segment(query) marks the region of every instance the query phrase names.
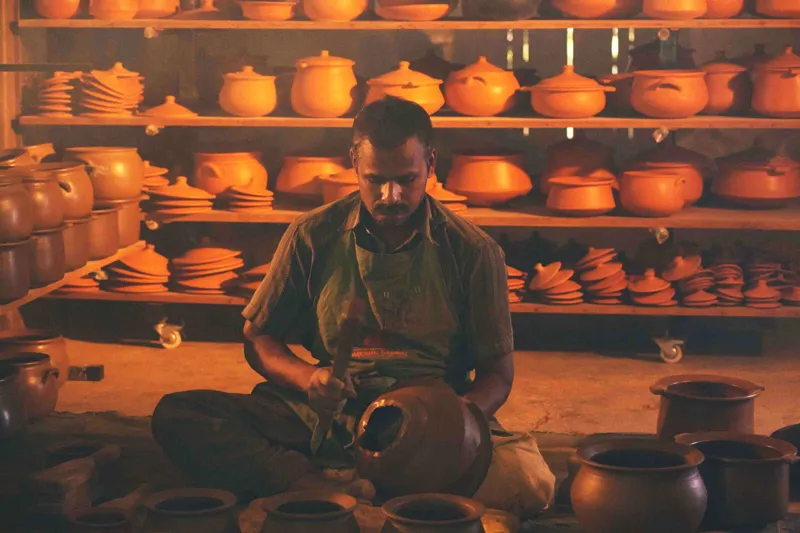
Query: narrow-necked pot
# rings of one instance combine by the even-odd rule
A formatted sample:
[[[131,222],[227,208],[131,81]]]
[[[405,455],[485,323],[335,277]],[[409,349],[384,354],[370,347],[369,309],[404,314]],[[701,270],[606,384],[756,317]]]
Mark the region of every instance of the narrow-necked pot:
[[[119,237],[119,206],[111,207],[93,210],[89,225],[89,237],[90,241],[89,254],[89,260],[99,260],[113,255],[120,248]]]
[[[176,532],[231,533],[239,530],[232,510],[237,500],[236,495],[223,490],[192,488],[176,489],[159,492],[146,497],[143,503],[146,513],[143,531],[149,533],[172,531]]]
[[[0,365],[0,441],[17,433],[23,429],[28,423],[28,418],[25,406],[25,398],[19,377],[20,372],[17,367],[10,365]]]
[[[146,195],[135,199],[129,200],[110,201],[106,203],[108,207],[119,207],[118,215],[119,247],[125,247],[135,243],[140,239],[141,231],[141,209],[140,202],[148,197]]]
[[[33,248],[31,266],[31,287],[34,288],[46,286],[59,280],[63,277],[66,271],[66,259],[63,235],[64,225],[54,229],[34,232],[32,236]]]
[[[484,529],[481,520],[486,511],[485,507],[479,502],[468,498],[448,494],[428,493],[421,493],[395,498],[388,501],[381,507],[386,521],[381,533],[434,533],[483,533]]]
[[[7,302],[21,298],[27,294],[31,286],[31,263],[32,239],[24,241],[0,244],[0,280],[0,302]]]
[[[94,195],[92,183],[86,171],[84,163],[74,162],[56,162],[54,163],[42,163],[30,168],[35,176],[52,174],[60,186],[64,205],[64,219],[69,220],[79,219],[90,215],[94,199]]]
[[[66,340],[58,332],[45,330],[27,330],[23,334],[13,337],[0,339],[0,357],[22,352],[35,353],[43,353],[49,356],[52,365],[59,369],[59,386],[63,385],[67,380],[69,372],[69,358],[66,347]]]
[[[65,253],[65,268],[66,272],[70,272],[82,267],[88,262],[89,258],[90,239],[89,232],[89,223],[91,220],[91,215],[84,218],[65,222],[65,226],[63,234]]]
[[[351,496],[324,490],[305,491],[284,493],[265,499],[263,507],[266,512],[266,518],[263,526],[262,533],[304,533],[312,531],[317,531],[329,533],[358,533],[360,529],[353,513],[358,505],[358,501]]]
[[[30,422],[42,418],[54,410],[58,396],[58,369],[51,365],[49,356],[41,353],[19,353],[0,359],[0,363],[18,368],[19,372],[18,378],[21,384],[27,415]]]
[[[33,229],[33,203],[20,177],[10,176],[4,177],[0,171],[0,243],[9,243],[22,241],[29,238]]]

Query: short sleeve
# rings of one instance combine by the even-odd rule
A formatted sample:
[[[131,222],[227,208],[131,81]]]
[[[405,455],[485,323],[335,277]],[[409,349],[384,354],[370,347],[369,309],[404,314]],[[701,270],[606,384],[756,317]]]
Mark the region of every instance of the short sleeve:
[[[306,246],[300,237],[299,227],[293,223],[283,235],[271,262],[269,270],[263,281],[242,313],[243,317],[252,322],[262,333],[282,340],[295,326],[311,305],[306,274],[309,270],[303,259],[311,255],[302,253]]]
[[[497,243],[491,242],[483,245],[477,251],[474,262],[466,271],[466,308],[468,345],[473,353],[476,363],[497,359],[513,351],[513,332],[508,295],[508,284],[504,253]]]

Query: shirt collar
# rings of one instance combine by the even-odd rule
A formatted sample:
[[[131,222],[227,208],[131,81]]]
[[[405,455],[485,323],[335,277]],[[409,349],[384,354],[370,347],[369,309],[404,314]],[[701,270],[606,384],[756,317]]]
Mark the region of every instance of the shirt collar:
[[[420,224],[416,231],[421,233],[429,240],[434,243],[431,229],[445,222],[446,218],[439,208],[435,205],[435,201],[426,193],[422,201],[420,208],[423,212],[421,217]],[[344,230],[351,231],[363,223],[361,219],[363,206],[361,199],[359,195],[353,205],[344,225]]]

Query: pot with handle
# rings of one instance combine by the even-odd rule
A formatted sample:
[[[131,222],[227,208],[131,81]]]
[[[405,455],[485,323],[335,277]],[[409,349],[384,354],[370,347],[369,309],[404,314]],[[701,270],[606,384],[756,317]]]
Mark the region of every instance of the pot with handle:
[[[90,222],[88,223],[89,229],[89,240],[90,244],[89,255],[89,260],[99,260],[113,255],[120,247],[119,240],[120,236],[119,231],[119,218],[118,211],[122,209],[119,205],[111,207],[93,210]]]
[[[143,162],[135,147],[74,147],[66,149],[65,160],[81,161],[86,164],[86,171],[91,180],[94,193],[94,199],[96,203],[109,200],[131,199],[140,196],[143,184]]]
[[[260,162],[261,152],[232,152],[228,153],[195,153],[195,169],[193,177],[193,185],[213,195],[219,195],[223,193],[229,188],[235,186],[239,187],[250,186],[261,189],[266,188],[268,176],[266,170]]]
[[[3,175],[10,177],[19,177],[31,200],[33,211],[33,231],[44,231],[59,227],[63,223],[65,207],[61,189],[55,175],[51,172],[36,172],[32,170],[36,167],[32,166],[8,170]]]
[[[28,417],[25,408],[25,399],[20,380],[20,372],[18,368],[12,365],[0,365],[0,441],[15,434],[24,428],[28,422]]]
[[[33,203],[19,176],[9,176],[5,177],[0,170],[0,244],[23,241],[29,238],[33,229],[34,222],[33,213]]]
[[[59,280],[63,277],[66,271],[66,257],[63,236],[64,225],[54,229],[33,233],[32,238],[33,248],[31,266],[31,287],[34,288],[46,286]]]
[[[49,356],[51,364],[59,369],[59,387],[67,381],[70,363],[64,337],[57,332],[44,330],[27,330],[21,335],[8,338],[0,339],[0,358],[18,353],[43,353]]]
[[[80,219],[90,215],[94,201],[94,192],[91,180],[85,170],[85,164],[74,162],[58,162],[54,163],[42,163],[30,168],[34,176],[52,174],[58,183],[62,193],[64,208],[64,220],[70,220]]]
[[[620,202],[625,209],[634,215],[652,217],[660,217],[669,216],[681,210],[685,202],[685,195],[684,190],[685,178],[678,174],[662,172],[640,171],[628,171],[623,173],[620,182]]]
[[[47,415],[54,410],[58,396],[58,382],[59,370],[51,365],[49,356],[41,353],[18,353],[0,359],[1,364],[16,367],[19,371],[19,380],[22,387],[26,410],[29,421],[34,421]]]
[[[699,70],[641,70],[635,72],[631,98],[631,103],[635,110],[644,115],[657,118],[686,118],[700,113],[707,106],[709,97],[705,80],[706,72]]]

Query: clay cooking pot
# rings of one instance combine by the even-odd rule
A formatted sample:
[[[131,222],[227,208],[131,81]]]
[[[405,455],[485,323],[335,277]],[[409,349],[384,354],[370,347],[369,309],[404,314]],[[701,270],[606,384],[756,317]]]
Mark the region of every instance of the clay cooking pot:
[[[744,0],[707,0],[707,10],[703,18],[714,19],[724,19],[734,17],[738,15],[744,10],[745,4]]]
[[[703,16],[706,12],[708,7],[707,0],[644,0],[642,11],[646,15],[652,18],[672,20],[689,20]]]
[[[581,19],[592,19],[615,18],[626,19],[632,17],[640,12],[643,4],[642,0],[551,0],[552,5],[566,16]]]
[[[31,288],[43,287],[59,280],[63,277],[66,271],[66,260],[63,236],[64,225],[54,229],[36,232],[32,234],[31,286]]]
[[[448,533],[483,533],[484,529],[481,519],[487,510],[482,504],[474,500],[458,496],[445,494],[426,494],[422,493],[395,498],[385,503],[382,508],[386,521],[380,533],[421,533],[425,532]]]
[[[80,509],[71,512],[66,516],[70,526],[67,533],[131,533],[133,529],[132,521],[133,517],[130,510],[120,507],[104,505],[97,507],[91,507]]]
[[[4,356],[0,360],[0,364],[15,366],[19,371],[19,377],[25,402],[25,408],[29,421],[34,421],[47,415],[54,410],[58,396],[58,382],[59,370],[51,365],[49,356],[41,353],[17,353],[8,357]]]
[[[0,280],[0,302],[7,302],[26,296],[31,286],[31,263],[32,241],[26,240],[20,242],[0,244]]]
[[[61,335],[55,332],[43,330],[29,330],[22,335],[0,340],[0,357],[18,353],[43,353],[49,356],[51,365],[59,369],[59,386],[63,385],[67,380],[69,372],[69,359],[66,347],[66,341]]]
[[[756,142],[752,148],[717,160],[718,174],[712,183],[712,192],[729,202],[749,207],[764,208],[781,207],[800,195],[800,163],[789,158],[777,155]]]
[[[283,166],[276,180],[275,191],[281,193],[289,195],[298,199],[304,199],[318,201],[322,193],[322,184],[317,178],[321,176],[328,176],[338,174],[345,171],[347,162],[345,157],[285,156]]]
[[[65,159],[81,161],[86,164],[86,170],[92,182],[95,202],[131,199],[140,196],[143,184],[143,162],[138,153],[136,148],[126,147],[75,147],[66,149]]]
[[[643,70],[634,72],[634,80],[631,97],[631,103],[635,110],[644,115],[659,118],[686,118],[700,113],[707,106],[709,97],[705,79],[706,73],[701,70]]]
[[[168,490],[149,495],[143,502],[146,512],[143,533],[152,533],[168,531],[185,532],[233,533],[239,529],[233,514],[233,508],[237,501],[236,496],[228,491],[209,489],[189,488]]]
[[[771,434],[772,438],[788,442],[797,448],[800,446],[800,424],[794,424],[777,430]],[[800,463],[794,463],[790,469],[790,480],[791,486],[790,488],[792,493],[800,493]]]
[[[312,531],[324,531],[328,533],[358,533],[360,530],[354,514],[358,501],[350,495],[321,490],[315,491],[306,491],[285,493],[270,497],[265,500],[263,507],[266,512],[266,518],[263,526],[262,533],[304,533]]]
[[[89,240],[90,244],[89,255],[89,260],[99,260],[113,255],[120,247],[119,240],[120,236],[119,231],[119,217],[118,212],[121,208],[117,206],[93,210],[90,222],[88,224]]]
[[[638,155],[631,166],[631,170],[650,172],[661,172],[680,175],[684,180],[683,188],[684,206],[692,205],[700,199],[704,191],[704,180],[712,162],[702,154],[677,145],[673,139],[662,142],[652,149]]]
[[[517,197],[528,194],[533,187],[529,176],[523,169],[523,154],[510,154],[480,155],[463,153],[453,155],[453,163],[445,182],[445,189],[468,198],[468,203],[472,205],[487,206],[505,203]]]
[[[546,204],[547,208],[562,214],[570,216],[597,216],[610,212],[616,206],[613,194],[613,189],[616,183],[615,179],[600,179],[573,177],[560,177],[550,180],[550,189]]]
[[[70,272],[78,269],[84,266],[89,260],[89,250],[90,246],[89,237],[89,223],[91,219],[91,215],[82,219],[65,222],[65,226],[63,231],[63,235],[65,254],[65,271]]]
[[[761,115],[783,118],[791,118],[800,116],[800,57],[793,53],[793,49],[789,46],[784,48],[783,53],[759,66],[755,74],[752,108]]]
[[[27,191],[33,206],[33,231],[42,231],[59,227],[64,220],[65,204],[61,189],[55,175],[51,173],[36,173],[31,170],[36,166],[31,166],[7,171],[5,175],[14,175],[21,176],[23,185]]]
[[[328,50],[323,50],[319,56],[309,57],[301,59],[296,62],[296,73],[293,79],[291,90],[291,105],[293,110],[302,116],[318,118],[332,118],[339,117],[349,112],[354,107],[354,94],[357,82],[353,69],[354,61],[344,58],[331,56]],[[319,88],[324,87],[324,91]]]
[[[20,372],[17,367],[10,365],[0,365],[0,441],[15,434],[24,428],[28,422],[28,418],[25,406],[25,398],[20,378]]]
[[[606,93],[616,91],[614,87],[602,85],[593,80],[577,74],[574,70],[574,66],[568,65],[563,68],[562,74],[543,80],[535,86],[522,89],[531,92],[531,104],[534,110],[541,115],[557,118],[588,118],[596,115],[604,109],[606,104]]]
[[[410,63],[402,60],[396,70],[367,81],[369,88],[365,101],[365,106],[384,97],[390,96],[414,102],[421,106],[431,115],[437,112],[445,104],[445,98],[439,87],[443,80],[436,79],[410,69]]]
[[[85,169],[85,165],[81,163],[56,163],[41,163],[30,168],[35,177],[52,174],[60,186],[63,199],[65,220],[74,220],[89,216],[94,202],[94,193],[92,183]]]
[[[243,117],[259,117],[267,115],[276,109],[277,101],[277,92],[275,83],[276,77],[257,74],[251,66],[244,66],[240,72],[224,74],[224,83],[219,96],[220,107],[231,115]]]
[[[141,212],[140,202],[148,197],[144,196],[130,200],[111,201],[106,202],[107,206],[120,208],[117,212],[119,236],[119,247],[122,248],[133,244],[139,241],[141,233]]]
[[[547,151],[547,164],[540,181],[540,189],[543,194],[547,195],[550,189],[549,180],[555,177],[583,177],[592,176],[599,172],[608,171],[613,168],[614,164],[613,150],[605,145],[589,140],[582,130],[577,130],[573,138],[564,140],[548,146]]]
[[[733,114],[740,113],[749,107],[752,96],[752,85],[749,74],[746,68],[729,61],[722,52],[717,55],[713,61],[702,66],[701,69],[706,72],[706,83],[709,94],[708,102],[703,112],[710,115]]]
[[[681,175],[677,174],[647,171],[629,171],[623,173],[620,182],[620,201],[623,207],[632,214],[640,216],[657,217],[669,216],[681,210],[685,201],[684,186],[685,180]]]
[[[782,18],[800,18],[800,6],[792,0],[755,0],[755,12],[760,15],[769,17]]]
[[[325,204],[333,202],[345,197],[354,192],[359,190],[358,177],[354,169],[349,169],[337,174],[326,176],[321,176],[318,178],[322,185],[323,201]]]
[[[80,0],[34,0],[34,7],[39,15],[44,18],[53,19],[69,19],[76,15],[80,6]]]
[[[21,177],[12,176],[4,177],[0,170],[0,244],[23,241],[29,238],[34,226],[33,203],[27,191],[23,185]]]
[[[309,19],[319,21],[349,21],[355,19],[367,9],[368,5],[368,0],[301,0],[302,9],[304,13]]]
[[[232,187],[239,187],[250,186],[265,190],[268,177],[266,170],[260,161],[261,152],[232,152],[230,153],[195,153],[195,166],[193,178],[193,185],[213,195],[220,195]]]
[[[477,62],[461,70],[451,73],[448,77],[444,87],[445,97],[447,105],[455,111],[464,115],[477,116],[493,116],[511,110],[516,104],[516,98],[520,85],[514,73],[502,69],[488,62],[485,56],[480,56]]]

